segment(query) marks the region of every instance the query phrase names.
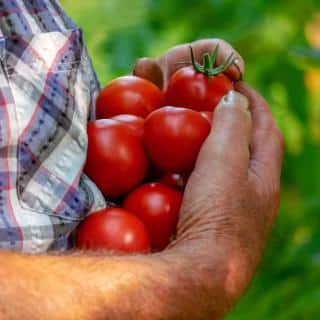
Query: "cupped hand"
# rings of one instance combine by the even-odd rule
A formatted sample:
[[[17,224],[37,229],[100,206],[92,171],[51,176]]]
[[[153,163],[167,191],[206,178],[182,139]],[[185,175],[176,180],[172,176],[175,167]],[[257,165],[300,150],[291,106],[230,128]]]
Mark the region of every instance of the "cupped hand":
[[[244,62],[240,55],[227,43],[218,39],[207,39],[175,47],[157,59],[144,58],[137,61],[134,74],[149,79],[161,87],[165,87],[171,75],[180,67],[179,61],[187,61],[190,55],[189,46],[192,45],[197,61],[201,62],[203,53],[211,51],[219,43],[219,52],[217,63],[221,63],[233,53],[238,58],[226,72],[235,82],[235,89],[223,98],[214,112],[212,131],[202,147],[194,170],[188,181],[180,214],[177,238],[169,247],[167,253],[179,254],[183,264],[192,264],[192,270],[196,277],[193,283],[200,283],[207,295],[202,297],[201,301],[207,300],[208,316],[214,310],[216,320],[233,306],[249,284],[260,261],[267,238],[276,216],[280,199],[280,181],[283,147],[282,135],[276,125],[267,103],[259,93],[241,81],[244,70]],[[216,305],[209,305],[213,300]]]
[[[240,82],[236,84],[236,91],[231,91],[221,101],[214,113],[212,131],[202,147],[194,170],[189,179],[184,195],[176,243],[171,244],[171,249],[180,249],[182,255],[191,257],[197,252],[200,270],[207,270],[203,274],[204,283],[213,284],[212,280],[219,269],[217,263],[224,266],[224,271],[217,276],[215,283],[223,277],[223,290],[225,296],[221,303],[228,301],[226,311],[230,308],[243,293],[253,276],[262,255],[267,238],[276,216],[279,205],[280,193],[280,181],[283,147],[282,136],[273,119],[271,113],[265,100],[254,90],[244,83]],[[220,309],[215,305],[214,310]]]

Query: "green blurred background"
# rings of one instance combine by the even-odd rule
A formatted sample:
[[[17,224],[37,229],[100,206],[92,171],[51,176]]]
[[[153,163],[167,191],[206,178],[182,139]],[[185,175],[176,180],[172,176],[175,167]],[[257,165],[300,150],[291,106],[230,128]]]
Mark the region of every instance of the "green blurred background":
[[[281,320],[320,319],[320,115],[320,48],[320,16],[320,0],[281,0],[246,0],[242,1],[228,0],[129,0],[60,0],[63,6],[79,25],[83,28],[87,45],[102,85],[114,77],[128,73],[132,67],[136,58],[142,56],[155,56],[162,53],[168,48],[177,44],[205,37],[219,37],[225,39],[235,46],[246,60],[247,70],[244,79],[260,90],[270,103],[273,113],[285,137],[286,149],[282,182],[282,202],[279,217],[269,242],[262,265],[250,289],[240,302],[228,319],[247,320],[259,320],[270,319]]]

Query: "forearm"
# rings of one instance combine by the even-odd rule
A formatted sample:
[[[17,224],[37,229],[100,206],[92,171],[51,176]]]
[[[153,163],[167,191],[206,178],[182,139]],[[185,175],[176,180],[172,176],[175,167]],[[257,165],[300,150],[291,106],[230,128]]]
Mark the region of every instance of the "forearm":
[[[142,287],[147,283],[146,279],[155,274],[150,284],[157,288],[157,282],[162,283],[166,276],[162,269],[161,260],[139,257],[81,256],[82,255],[68,256],[26,256],[9,253],[1,253],[0,283],[2,288],[0,293],[1,319],[101,319],[126,319],[135,318],[136,311],[152,304],[145,303],[145,299],[152,293],[150,289]],[[149,310],[145,310],[146,315]]]
[[[168,251],[167,255],[133,256],[129,257],[77,256],[26,256],[9,253],[0,253],[1,264],[0,273],[0,308],[1,319],[113,319],[142,319],[206,319],[216,312],[216,316],[221,313],[221,308],[225,307],[224,280],[226,271],[218,261],[212,266],[199,263],[193,259],[188,262],[178,259],[175,252]],[[216,292],[209,304],[208,299],[209,292]],[[203,275],[207,276],[207,281],[203,281]]]

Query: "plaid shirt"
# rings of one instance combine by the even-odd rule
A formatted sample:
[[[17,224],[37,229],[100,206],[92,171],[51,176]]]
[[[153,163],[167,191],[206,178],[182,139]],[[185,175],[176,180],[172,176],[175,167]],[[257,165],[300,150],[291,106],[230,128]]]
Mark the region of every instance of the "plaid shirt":
[[[104,198],[96,187],[82,172],[86,154],[87,144],[86,125],[88,118],[94,116],[94,103],[99,86],[86,50],[83,45],[82,32],[65,14],[55,0],[1,0],[0,5],[0,184],[0,248],[30,252],[43,252],[49,250],[63,250],[70,247],[70,234],[84,217],[90,212],[105,207]]]

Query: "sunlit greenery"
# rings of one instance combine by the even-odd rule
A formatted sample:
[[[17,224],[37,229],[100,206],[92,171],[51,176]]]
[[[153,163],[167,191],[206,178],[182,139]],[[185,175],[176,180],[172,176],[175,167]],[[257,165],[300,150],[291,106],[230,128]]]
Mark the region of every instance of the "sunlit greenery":
[[[83,29],[87,45],[102,84],[113,77],[128,73],[137,57],[161,54],[170,46],[204,37],[221,37],[232,43],[246,59],[247,68],[245,79],[261,91],[270,103],[273,112],[285,136],[286,150],[282,182],[282,201],[279,218],[268,245],[262,266],[250,289],[228,319],[241,320],[283,320],[318,319],[320,314],[320,99],[320,53],[317,48],[320,48],[320,0],[282,0],[246,0],[242,1],[228,0],[129,0],[61,0],[62,4]]]

